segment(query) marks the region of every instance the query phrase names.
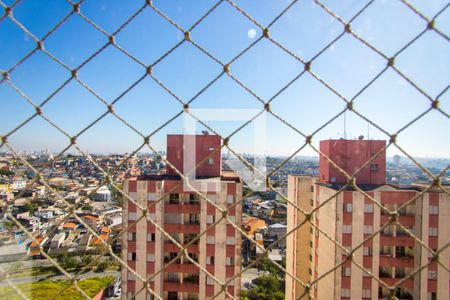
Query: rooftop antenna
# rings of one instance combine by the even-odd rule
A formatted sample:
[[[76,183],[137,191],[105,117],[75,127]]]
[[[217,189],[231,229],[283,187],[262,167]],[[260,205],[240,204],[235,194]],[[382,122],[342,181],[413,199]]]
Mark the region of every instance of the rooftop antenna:
[[[210,133],[206,130],[203,130],[201,131],[203,135],[207,135]]]
[[[346,128],[346,111],[344,111],[344,131],[343,135],[344,139],[347,139]]]

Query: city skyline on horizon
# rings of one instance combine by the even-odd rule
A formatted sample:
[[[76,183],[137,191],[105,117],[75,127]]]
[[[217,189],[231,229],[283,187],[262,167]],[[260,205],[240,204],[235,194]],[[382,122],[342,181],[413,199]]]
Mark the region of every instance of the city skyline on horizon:
[[[226,2],[220,4],[191,34],[192,39],[222,61],[227,62],[243,49],[258,41],[251,49],[230,66],[230,72],[265,102],[277,95],[270,105],[271,111],[304,134],[309,136],[344,109],[348,105],[307,72],[278,95],[279,91],[303,70],[303,65],[263,38],[259,41],[263,32]],[[354,99],[354,109],[392,134],[430,108],[431,102],[400,76],[389,69],[361,94],[360,90],[387,65],[382,58],[353,37],[346,35],[331,45],[311,64],[311,69],[346,99]],[[190,104],[190,109],[246,109],[263,110],[263,104],[224,73],[221,66],[186,41],[153,68],[153,75],[185,102],[217,76],[217,80]],[[147,76],[114,105],[115,112],[144,135],[148,135],[175,116],[181,114],[151,138],[152,147],[164,150],[166,133],[182,132],[185,113],[177,100],[154,81]],[[327,14],[314,2],[298,2],[270,28],[270,35],[299,57],[310,59],[343,31],[342,24]],[[445,112],[450,110],[450,93],[448,89],[450,62],[450,47],[434,32],[428,31],[396,58],[396,66],[432,97],[438,97],[440,108]],[[375,3],[352,22],[352,30],[388,55],[392,55],[427,25],[399,2],[381,1]],[[150,63],[183,39],[179,31],[148,7],[116,36],[116,43],[145,63]],[[110,45],[78,72],[78,77],[109,104],[146,71]],[[46,117],[70,135],[75,135],[109,109],[76,81],[72,80],[41,108]],[[71,17],[44,42],[45,49],[72,68],[78,65],[98,48],[106,38],[77,15]],[[397,142],[413,157],[447,158],[450,151],[450,140],[444,139],[449,117],[433,109],[398,135]],[[37,104],[48,97],[71,74],[39,50],[9,74],[12,82]],[[80,149],[94,153],[131,152],[142,144],[143,139],[110,113],[77,138]],[[18,150],[51,149],[56,152],[69,145],[69,139],[38,116],[8,137],[9,143]],[[14,7],[14,17],[40,39],[71,7],[67,2],[45,4],[23,2]],[[391,138],[352,112],[347,110],[313,136],[313,145],[317,147],[320,139],[363,136],[375,139]],[[269,113],[266,118],[267,154],[289,156],[304,144],[305,138]],[[0,71],[6,70],[25,53],[34,47],[34,41],[7,18],[0,25],[0,42],[5,46],[1,51]],[[110,33],[140,6],[136,3],[128,5],[106,1],[87,2],[81,5],[81,11]],[[0,86],[3,124],[0,129],[0,136],[10,132],[36,111],[5,81]],[[211,8],[211,3],[206,1],[192,6],[185,0],[172,5],[156,0],[154,5],[186,29]],[[251,1],[240,0],[236,2],[265,26],[292,1],[266,1],[262,7]],[[230,147],[241,153],[252,153],[253,125],[249,124],[230,138]],[[246,122],[245,121],[203,120],[224,138]],[[339,6],[328,4],[344,21],[349,19],[365,4],[354,0],[346,0]],[[418,4],[425,15],[432,16],[442,8],[444,1]],[[435,24],[439,29],[448,27],[450,18],[438,17]],[[403,154],[392,145],[388,150],[388,155]],[[318,155],[307,147],[299,155]],[[40,8],[45,13],[36,14]],[[207,129],[197,124],[199,130]],[[52,18],[40,18],[44,14]]]

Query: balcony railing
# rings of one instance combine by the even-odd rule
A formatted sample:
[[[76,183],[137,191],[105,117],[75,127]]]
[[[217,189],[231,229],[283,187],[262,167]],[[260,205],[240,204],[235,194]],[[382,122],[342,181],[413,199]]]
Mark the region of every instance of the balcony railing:
[[[194,283],[198,284],[199,282],[199,276],[197,275],[192,275],[185,277],[183,280],[183,282],[190,283]]]

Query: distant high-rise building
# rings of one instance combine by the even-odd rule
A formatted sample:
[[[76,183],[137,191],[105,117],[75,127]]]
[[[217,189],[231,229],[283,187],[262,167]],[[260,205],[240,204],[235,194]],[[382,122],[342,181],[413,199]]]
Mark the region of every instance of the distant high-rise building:
[[[309,291],[290,277],[286,275],[286,299],[309,299],[308,291],[317,299],[383,299],[391,296],[388,289],[359,267],[358,264],[388,286],[392,286],[401,281],[400,287],[395,290],[394,295],[398,299],[449,299],[449,278],[450,250],[447,246],[450,241],[450,196],[436,187],[424,192],[423,186],[415,185],[408,188],[400,188],[385,184],[385,141],[359,140],[330,140],[321,142],[320,146],[321,152],[331,159],[342,169],[351,175],[376,153],[381,150],[380,156],[370,163],[356,179],[356,184],[381,205],[376,204],[360,192],[351,187],[345,188],[342,192],[338,193],[347,181],[324,157],[320,158],[320,177],[301,175],[288,175],[288,196],[291,201],[307,212],[319,207],[311,221],[324,232],[319,231],[308,222],[287,237],[287,271],[298,278],[304,283],[309,283],[329,272],[310,287]],[[291,205],[288,205],[288,232],[300,224],[305,220],[305,216]],[[430,265],[422,269],[407,279],[407,275],[432,261],[432,256],[427,247],[435,251],[440,249],[439,260],[442,265],[433,260]],[[391,217],[384,207],[392,212],[398,211],[398,224],[390,223]],[[347,261],[340,265],[347,257],[340,245],[345,249],[353,251],[353,262]],[[383,228],[381,232],[365,242],[372,234]],[[417,238],[409,235],[403,228],[410,230]],[[418,240],[422,241],[425,246],[421,245]]]
[[[132,226],[123,237],[122,255],[129,266],[144,278],[149,278],[163,268],[149,283],[151,288],[164,299],[208,299],[221,292],[222,287],[186,258],[182,257],[168,266],[164,266],[181,252],[180,248],[145,218],[141,218],[142,212],[130,201],[123,201],[124,227],[138,220],[137,224]],[[192,190],[183,184],[181,176],[171,167],[167,166],[166,174],[144,176],[125,181],[124,191],[140,205],[149,208],[148,216],[181,245],[185,245],[196,238],[210,226],[222,217],[222,213]],[[240,203],[230,208],[236,202],[242,199],[242,183],[236,173],[221,171],[220,137],[213,135],[167,135],[167,159],[175,168],[183,174],[195,167],[195,173],[192,177],[195,181],[194,187],[219,207],[228,210],[228,218],[240,228],[242,212]],[[189,257],[196,261],[222,283],[240,272],[241,236],[230,223],[222,220],[187,248]],[[148,291],[136,293],[143,288],[143,283],[132,275],[127,269],[122,268],[122,294],[128,298],[135,295],[137,299],[154,299]],[[227,286],[227,291],[236,297],[240,294],[240,275]],[[223,291],[216,299],[226,299]],[[164,199],[155,204],[155,200]]]

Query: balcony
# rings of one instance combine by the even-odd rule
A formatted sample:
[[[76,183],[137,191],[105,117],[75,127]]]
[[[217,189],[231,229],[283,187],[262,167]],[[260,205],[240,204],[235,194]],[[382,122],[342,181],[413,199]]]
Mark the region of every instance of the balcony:
[[[398,216],[398,222],[404,226],[414,226],[415,224],[415,216],[413,215],[402,215]],[[390,222],[390,216],[385,214],[381,214],[380,219],[380,224],[382,225]]]
[[[195,213],[199,214],[200,212],[200,205],[199,203],[195,204],[185,204],[165,203],[164,208],[165,213],[191,213],[191,214]]]
[[[380,235],[380,241],[381,245],[386,246],[399,246],[410,247],[414,247],[415,243],[415,239],[409,236],[403,236],[393,237]]]
[[[177,252],[181,251],[179,247],[173,243],[171,242],[165,242],[164,245],[164,251],[167,252]],[[190,245],[186,248],[188,249],[188,253],[197,253],[199,252],[198,245]]]
[[[197,283],[192,283],[188,282],[186,283],[174,282],[170,282],[166,280],[165,282],[164,280],[163,287],[164,291],[166,291],[171,292],[169,291],[188,293],[198,293],[199,291],[199,284]]]
[[[196,265],[188,263],[182,263],[184,264],[178,263],[173,263],[166,268],[165,271],[175,273],[180,273],[195,274],[199,274],[199,269]]]
[[[170,262],[174,259],[174,257],[172,258],[168,257],[170,256],[165,256],[163,262],[164,260],[165,265],[166,264]],[[181,260],[180,258],[179,258],[175,260],[172,264],[180,264]]]
[[[381,274],[380,276],[380,280],[384,282],[386,284],[390,286],[392,286],[394,285],[401,280],[403,280],[404,279],[396,278],[391,278],[381,277]],[[409,278],[407,279],[398,286],[401,288],[413,288],[414,284],[414,280],[411,278]]]
[[[193,283],[198,285],[199,281],[199,276],[197,275],[190,275],[183,278],[183,280],[184,283]]]
[[[185,245],[192,242],[193,241],[195,241],[191,244],[194,245],[198,245],[199,243],[200,237],[199,239],[197,235],[195,236],[189,236],[184,238],[183,243]]]
[[[391,273],[380,269],[379,274],[379,278],[383,278],[383,280],[386,279],[390,279],[392,278],[392,274]]]
[[[164,225],[164,229],[169,233],[200,233],[200,225],[196,224],[175,224],[165,223]]]
[[[413,267],[414,265],[414,261],[413,257],[409,256],[400,257],[382,256],[380,255],[379,261],[380,265],[380,266],[384,266],[389,267],[387,266],[400,267]]]

